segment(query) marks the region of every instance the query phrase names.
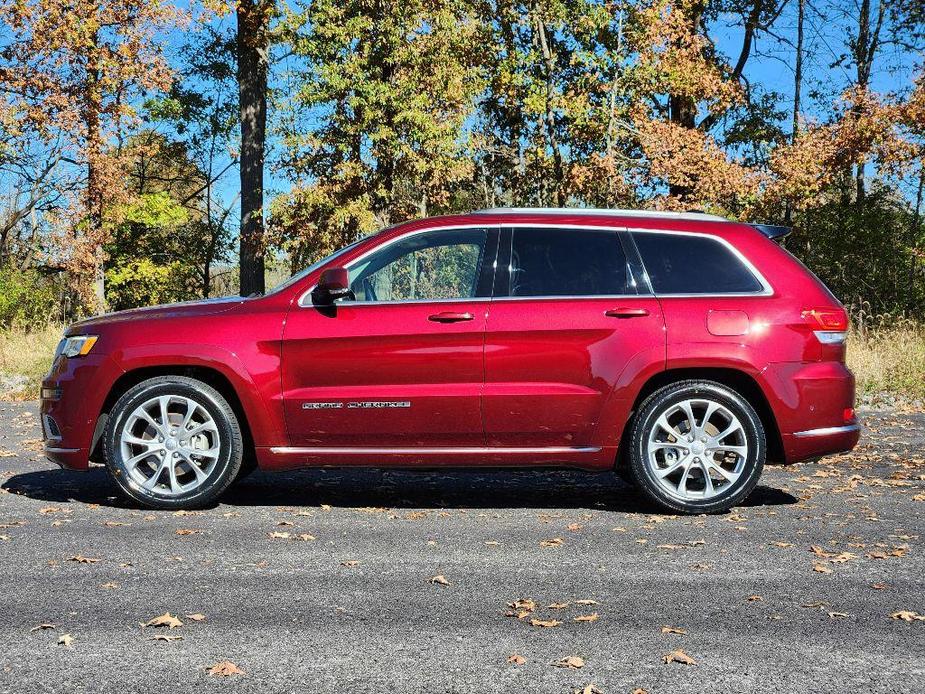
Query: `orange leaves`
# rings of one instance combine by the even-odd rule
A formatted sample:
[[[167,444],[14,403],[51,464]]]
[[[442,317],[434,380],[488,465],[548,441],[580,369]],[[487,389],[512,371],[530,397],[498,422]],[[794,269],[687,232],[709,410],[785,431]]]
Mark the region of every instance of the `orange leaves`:
[[[206,671],[209,676],[228,677],[238,675],[246,675],[245,671],[240,668],[234,663],[227,660],[223,660],[209,667]]]
[[[683,650],[677,649],[662,657],[662,659],[665,664],[669,664],[673,662],[685,665],[696,665],[697,661],[683,651]]]
[[[152,618],[142,625],[144,627],[167,627],[171,629],[177,628],[183,626],[183,622],[178,618],[172,615],[168,611],[161,615]]]
[[[534,618],[530,620],[531,626],[545,628],[552,628],[560,626],[563,623],[559,620],[553,619],[547,620],[543,620]]]

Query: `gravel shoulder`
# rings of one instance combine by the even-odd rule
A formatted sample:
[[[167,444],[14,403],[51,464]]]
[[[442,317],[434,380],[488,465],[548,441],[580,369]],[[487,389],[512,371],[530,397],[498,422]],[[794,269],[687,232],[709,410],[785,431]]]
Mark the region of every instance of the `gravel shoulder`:
[[[866,410],[862,443],[854,453],[796,466],[766,468],[762,483],[745,504],[722,516],[679,517],[655,513],[613,475],[563,471],[403,472],[354,470],[256,474],[235,486],[218,507],[195,513],[145,511],[128,505],[101,469],[80,473],[57,470],[41,456],[36,404],[0,402],[0,692],[146,692],[168,687],[171,691],[350,692],[572,692],[593,684],[601,692],[847,692],[925,692],[925,619],[891,617],[899,612],[925,616],[925,413]],[[207,668],[228,659],[246,674],[223,677],[207,674]],[[140,625],[167,611],[184,623],[174,629]],[[697,664],[664,663],[664,657],[679,649]],[[572,655],[584,662],[578,669],[550,665]],[[526,660],[520,665],[507,662],[514,653]],[[440,574],[450,585],[430,582]]]

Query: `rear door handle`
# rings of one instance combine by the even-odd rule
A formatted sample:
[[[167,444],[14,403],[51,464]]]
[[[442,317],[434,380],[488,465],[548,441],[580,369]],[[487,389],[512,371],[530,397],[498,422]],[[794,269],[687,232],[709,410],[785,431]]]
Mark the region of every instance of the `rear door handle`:
[[[622,318],[643,317],[649,315],[649,311],[644,308],[619,307],[605,311],[605,315],[609,317]]]
[[[442,312],[429,316],[430,321],[442,323],[450,323],[468,321],[473,320],[473,315],[468,312]]]

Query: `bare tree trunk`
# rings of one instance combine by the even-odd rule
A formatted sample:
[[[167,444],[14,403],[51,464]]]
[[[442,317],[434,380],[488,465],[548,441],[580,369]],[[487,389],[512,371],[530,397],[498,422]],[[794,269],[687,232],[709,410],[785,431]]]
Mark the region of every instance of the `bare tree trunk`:
[[[668,99],[669,113],[669,118],[672,122],[689,129],[695,129],[697,109],[693,98],[685,94],[670,94]],[[698,32],[705,7],[705,1],[699,1],[691,4],[688,26],[692,33]],[[690,185],[683,185],[675,183],[669,183],[669,194],[682,200],[686,200],[694,193]]]
[[[263,186],[265,151],[269,33],[269,21],[273,6],[272,0],[239,0],[237,4],[238,29],[236,38],[237,70],[240,104],[241,149],[240,158],[241,214],[239,246],[240,264],[240,294],[244,296],[265,291]]]
[[[104,184],[99,167],[102,155],[102,145],[100,129],[100,114],[102,106],[102,98],[100,82],[100,71],[97,34],[90,46],[87,63],[86,88],[84,99],[83,117],[86,138],[87,180],[86,200],[87,222],[87,236],[93,246],[94,311],[98,314],[106,312],[104,252],[103,243],[103,194]]]
[[[792,128],[791,141],[795,142],[799,134],[799,121],[801,101],[803,54],[805,7],[805,0],[798,0],[798,7],[796,49],[794,79],[794,94],[792,118]],[[785,222],[790,224],[792,217],[792,201],[787,199],[785,209]]]
[[[544,126],[546,142],[551,150],[553,158],[553,192],[556,206],[563,207],[565,204],[563,163],[556,132],[555,111],[553,105],[554,98],[555,56],[549,43],[548,34],[545,24],[539,10],[535,11],[537,36],[543,56],[545,65],[545,117]]]

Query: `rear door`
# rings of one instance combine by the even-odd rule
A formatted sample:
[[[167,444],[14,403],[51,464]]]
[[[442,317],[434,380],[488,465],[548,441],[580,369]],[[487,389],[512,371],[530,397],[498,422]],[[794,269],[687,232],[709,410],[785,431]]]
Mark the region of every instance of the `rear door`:
[[[338,302],[334,307],[313,306],[309,295],[288,313],[283,342],[283,400],[292,445],[302,447],[405,447],[480,446],[484,445],[480,403],[484,375],[483,356],[484,334],[498,240],[498,229],[481,227],[417,231],[394,239],[353,261],[347,267],[355,300]]]
[[[664,322],[658,301],[644,289],[644,280],[634,252],[628,261],[619,229],[534,225],[504,228],[492,303],[486,330],[484,412],[487,445],[536,448],[593,446],[601,438],[594,435],[606,403],[621,395],[621,378],[650,362],[664,364],[665,346]]]

